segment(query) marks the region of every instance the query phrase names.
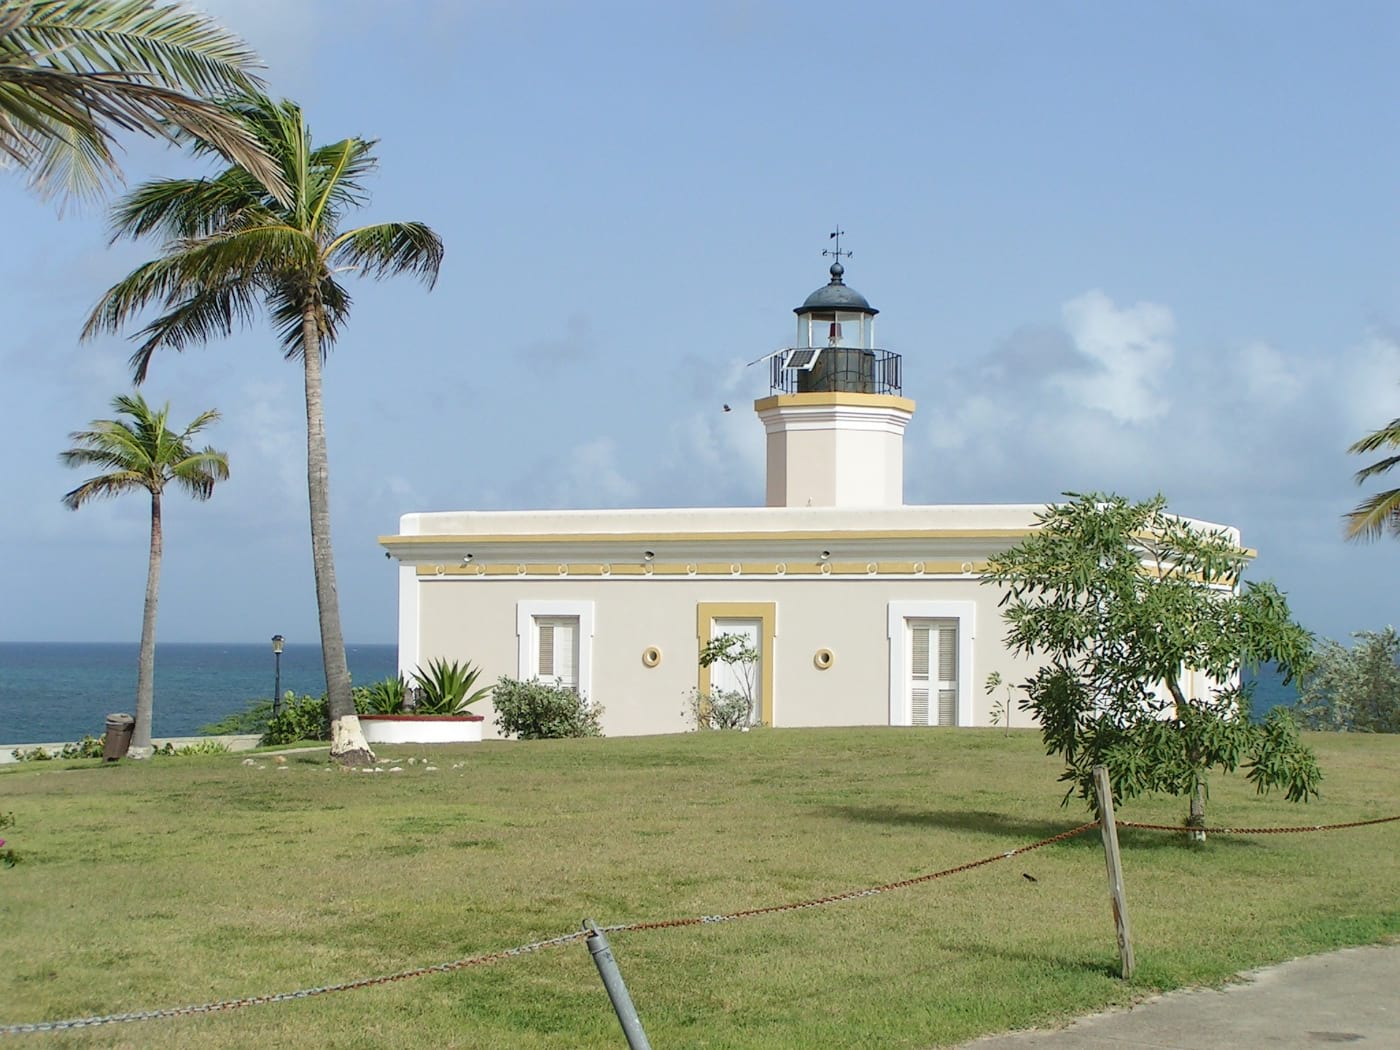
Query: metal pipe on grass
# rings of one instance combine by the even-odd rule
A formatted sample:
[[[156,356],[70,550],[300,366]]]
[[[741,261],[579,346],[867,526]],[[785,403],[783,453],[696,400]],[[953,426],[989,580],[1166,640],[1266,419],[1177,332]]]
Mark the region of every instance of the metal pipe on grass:
[[[631,1050],[652,1050],[605,935],[590,918],[582,925],[587,931],[586,943],[607,991]]]

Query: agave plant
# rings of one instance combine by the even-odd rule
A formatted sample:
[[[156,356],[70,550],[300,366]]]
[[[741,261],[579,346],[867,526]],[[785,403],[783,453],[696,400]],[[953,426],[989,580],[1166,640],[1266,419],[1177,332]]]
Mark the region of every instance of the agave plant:
[[[368,687],[365,694],[367,713],[378,714],[398,714],[403,712],[407,686],[402,676],[386,678]]]
[[[426,715],[454,715],[464,713],[469,706],[491,694],[491,686],[486,686],[473,691],[473,687],[482,672],[469,661],[460,663],[439,658],[428,663],[426,670],[421,666],[413,673],[413,679],[421,694],[415,713]]]

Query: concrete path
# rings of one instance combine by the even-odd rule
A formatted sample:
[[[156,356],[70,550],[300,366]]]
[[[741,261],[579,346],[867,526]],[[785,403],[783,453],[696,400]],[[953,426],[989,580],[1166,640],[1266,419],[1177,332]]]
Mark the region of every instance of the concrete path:
[[[1180,991],[1153,998],[1133,1007],[1081,1018],[1060,1031],[1035,1030],[988,1037],[966,1044],[968,1050],[1165,1050],[1316,1050],[1325,1046],[1400,1049],[1400,944],[1349,949],[1295,960],[1244,975],[1244,982],[1218,989]]]
[[[238,735],[171,737],[152,738],[153,746],[162,747],[168,742],[177,748],[213,740],[220,741],[229,747],[230,751],[244,751],[257,747],[261,734],[240,734]],[[16,761],[13,755],[14,749],[31,750],[36,747],[42,747],[52,755],[57,755],[68,742],[41,742],[39,743],[0,743],[0,764],[10,764]]]

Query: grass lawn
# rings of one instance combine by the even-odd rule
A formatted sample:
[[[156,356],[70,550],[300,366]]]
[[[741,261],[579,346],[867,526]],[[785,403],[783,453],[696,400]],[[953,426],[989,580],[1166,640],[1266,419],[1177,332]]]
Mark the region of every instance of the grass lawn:
[[[22,862],[0,872],[0,1024],[131,1011],[282,992],[444,962],[578,929],[585,916],[607,924],[724,913],[905,879],[1022,845],[1088,820],[1078,802],[1061,809],[1058,767],[1028,730],[775,730],[666,737],[385,749],[402,773],[339,772],[318,752],[244,766],[240,755],[101,765],[25,764],[0,771],[0,813],[15,814],[4,834]],[[1400,933],[1400,823],[1327,833],[1213,838],[1200,850],[1158,832],[1123,832],[1125,876],[1139,971],[1133,984],[1121,983],[1098,832],[959,875],[856,901],[714,925],[613,934],[612,945],[654,1047],[668,1048],[932,1047],[1078,1014],[1184,984],[1219,981],[1242,969]],[[624,1040],[582,942],[478,968],[227,1013],[15,1038],[15,1045],[158,1047],[347,1047],[617,1048]],[[1327,778],[1322,799],[1303,807],[1256,796],[1240,776],[1215,780],[1207,813],[1212,826],[1338,823],[1400,813],[1400,737],[1311,735]],[[1185,802],[1153,798],[1124,806],[1120,819],[1179,823]]]

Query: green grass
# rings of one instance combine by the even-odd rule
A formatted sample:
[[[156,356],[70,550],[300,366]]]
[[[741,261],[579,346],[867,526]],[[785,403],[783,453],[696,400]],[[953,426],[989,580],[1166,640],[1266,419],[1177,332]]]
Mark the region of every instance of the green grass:
[[[433,964],[578,929],[585,916],[606,924],[712,914],[815,897],[919,875],[1030,843],[1087,819],[1077,804],[1061,809],[1057,766],[1028,731],[803,730],[386,750],[402,773],[332,771],[321,753],[272,757],[202,756],[111,766],[47,763],[0,771],[0,811],[16,815],[5,836],[22,860],[0,876],[0,1024],[101,1014],[281,992]],[[1185,984],[1217,982],[1242,969],[1400,933],[1400,823],[1323,834],[1214,838],[1201,850],[1159,833],[1124,832],[1125,875],[1139,970],[1134,983],[1121,983],[1097,833],[965,873],[871,898],[724,924],[612,935],[612,945],[654,1046],[676,1048],[934,1047],[992,1031],[1049,1022]],[[56,1046],[613,1048],[622,1036],[585,947],[578,943],[480,968],[218,1015],[130,1024],[19,1040]],[[1311,736],[1327,776],[1322,799],[1303,808],[1256,795],[1240,777],[1216,779],[1207,813],[1212,824],[1258,825],[1332,823],[1400,813],[1400,737]],[[1184,803],[1154,798],[1125,807],[1121,819],[1178,823]],[[435,772],[402,760],[429,755]]]

